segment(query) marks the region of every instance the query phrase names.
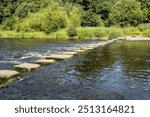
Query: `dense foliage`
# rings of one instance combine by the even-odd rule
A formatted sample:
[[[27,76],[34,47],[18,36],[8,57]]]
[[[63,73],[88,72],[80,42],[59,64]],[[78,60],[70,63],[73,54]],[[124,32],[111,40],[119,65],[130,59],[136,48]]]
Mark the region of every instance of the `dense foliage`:
[[[88,26],[92,27],[103,26],[115,26],[119,27],[136,26],[143,23],[150,23],[150,0],[1,0],[0,3],[0,24],[4,30],[12,30],[28,32],[35,31],[42,31],[47,33],[54,32],[60,29],[72,27]]]

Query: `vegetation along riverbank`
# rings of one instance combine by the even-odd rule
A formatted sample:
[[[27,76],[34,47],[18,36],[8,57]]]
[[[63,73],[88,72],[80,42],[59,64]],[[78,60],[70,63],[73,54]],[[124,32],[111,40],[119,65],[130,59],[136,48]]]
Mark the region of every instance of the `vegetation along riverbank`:
[[[33,1],[27,0],[8,0],[0,2],[0,38],[45,38],[66,39],[70,38],[87,39],[98,39],[108,37],[111,39],[119,37],[131,36],[136,37],[134,36],[150,37],[150,2],[146,0],[87,0],[31,0]]]

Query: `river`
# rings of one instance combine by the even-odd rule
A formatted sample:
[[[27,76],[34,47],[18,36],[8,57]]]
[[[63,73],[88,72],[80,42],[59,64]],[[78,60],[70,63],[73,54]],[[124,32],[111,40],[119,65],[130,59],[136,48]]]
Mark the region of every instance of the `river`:
[[[12,100],[21,99],[50,100],[54,99],[71,100],[82,99],[86,100],[93,99],[99,100],[100,99],[110,100],[139,99],[150,99],[150,42],[117,42],[105,47],[100,47],[95,49],[78,55],[70,59],[63,61],[59,61],[52,65],[44,66],[37,70],[32,72],[24,72],[20,74],[27,79],[22,81],[17,81],[10,85],[9,87],[0,89],[0,99],[4,100],[7,99],[14,99]],[[89,45],[95,43],[95,44],[101,42],[97,40],[66,41],[54,40],[30,39],[0,39],[0,69],[13,69],[13,65],[14,65],[26,62],[32,62],[44,55],[48,55],[52,53],[59,53],[67,51]]]

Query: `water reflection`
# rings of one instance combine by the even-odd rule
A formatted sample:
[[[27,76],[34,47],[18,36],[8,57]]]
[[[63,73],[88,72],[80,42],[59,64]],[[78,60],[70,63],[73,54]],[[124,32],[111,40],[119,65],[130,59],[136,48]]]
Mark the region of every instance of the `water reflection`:
[[[127,42],[129,43],[124,43],[122,44],[120,49],[121,53],[121,57],[123,61],[122,61],[123,63],[126,67],[126,69],[124,69],[124,73],[125,72],[132,77],[137,78],[144,78],[148,79],[150,76],[150,60],[149,62],[150,58],[150,44],[148,41],[147,43],[141,42]]]
[[[80,77],[85,78],[91,74],[93,74],[98,71],[99,72],[106,68],[110,68],[108,67],[110,66],[116,61],[115,56],[113,56],[111,49],[109,47],[105,47],[103,48],[98,48],[90,52],[86,53],[83,55],[85,59],[81,61],[78,62],[80,63],[75,66],[75,69],[81,73],[80,76]]]
[[[5,89],[0,89],[0,99],[150,99],[150,42],[124,42],[122,43],[115,43],[109,46],[102,48],[98,48],[94,50],[78,55],[68,60],[56,62],[55,64],[42,67],[38,70],[31,73],[22,73],[23,77],[27,77],[26,81],[17,82]],[[69,42],[53,43],[48,43],[42,42],[39,47],[33,46],[33,47],[38,49],[30,49],[30,43],[27,47],[30,51],[27,53],[25,52],[26,57],[30,56],[30,52],[35,53],[51,52],[55,51],[56,52],[64,51],[73,47],[83,46],[85,42]],[[5,51],[1,48],[0,55],[2,57],[9,54],[12,55],[16,54],[16,58],[21,58],[20,52],[22,56],[22,53],[27,50],[24,48],[22,52],[17,50],[12,52]],[[7,64],[0,64],[4,68],[11,68],[11,65]],[[92,42],[86,42],[87,43],[94,43]]]

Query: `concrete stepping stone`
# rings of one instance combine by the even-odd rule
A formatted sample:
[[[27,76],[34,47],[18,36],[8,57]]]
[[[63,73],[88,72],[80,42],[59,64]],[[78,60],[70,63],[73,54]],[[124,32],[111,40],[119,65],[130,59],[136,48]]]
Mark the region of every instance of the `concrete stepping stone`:
[[[73,57],[73,55],[69,55],[59,54],[51,54],[53,55],[45,56],[46,59],[52,59],[59,60],[63,60],[68,59]]]
[[[35,63],[43,65],[51,64],[55,62],[55,60],[51,59],[43,59],[35,61]]]
[[[18,75],[19,75],[19,72],[11,70],[0,70],[0,79],[3,79],[1,80],[5,79],[9,79]]]
[[[99,45],[91,45],[87,47],[95,48],[99,47]]]
[[[77,52],[72,51],[70,52],[63,52],[63,54],[68,55],[77,55],[79,53]]]
[[[13,66],[15,67],[13,68],[25,70],[29,71],[34,70],[40,67],[40,65],[38,64],[24,63],[22,64]]]
[[[82,49],[81,49],[72,50],[75,52],[82,52],[87,51]]]
[[[94,47],[86,47],[85,50],[90,50],[94,49]]]

